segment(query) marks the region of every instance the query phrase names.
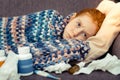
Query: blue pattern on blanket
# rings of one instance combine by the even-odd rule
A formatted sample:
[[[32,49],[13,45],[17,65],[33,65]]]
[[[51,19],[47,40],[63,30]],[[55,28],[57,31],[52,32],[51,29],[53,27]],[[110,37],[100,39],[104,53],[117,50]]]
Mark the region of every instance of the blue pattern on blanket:
[[[61,32],[63,31],[63,27],[60,26],[63,24],[63,16],[62,16],[57,12],[53,10],[44,10],[46,11],[42,11],[37,13],[33,15],[29,14],[27,18],[28,18],[29,21],[30,19],[29,23],[32,23],[31,26],[27,25],[28,27],[26,29],[26,35],[28,39],[28,42],[34,42],[38,41],[36,42],[43,40],[49,40],[60,39],[61,37]]]
[[[56,65],[54,64],[59,63],[62,61],[68,63],[68,61],[73,60],[83,60],[84,58],[87,54],[90,48],[89,47],[88,43],[83,41],[77,40],[66,40],[62,38],[62,34],[67,23],[69,22],[70,16],[68,16],[65,18],[56,11],[54,10],[45,10],[40,12],[32,13],[27,15],[12,17],[6,17],[0,18],[0,49],[5,49],[7,53],[8,50],[12,50],[16,53],[18,53],[17,51],[17,47],[20,46],[29,46],[31,50],[31,52],[33,56],[34,68],[37,69],[42,69],[51,65]]]

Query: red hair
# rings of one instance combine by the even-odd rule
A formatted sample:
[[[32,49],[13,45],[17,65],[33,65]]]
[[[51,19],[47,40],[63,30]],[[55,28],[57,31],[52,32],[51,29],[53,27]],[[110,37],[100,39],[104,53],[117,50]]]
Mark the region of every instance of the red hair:
[[[77,17],[81,15],[87,14],[90,15],[90,16],[93,20],[98,26],[98,31],[101,26],[105,18],[105,14],[104,14],[98,10],[94,8],[90,8],[92,9],[88,8],[88,9],[84,9],[78,12],[77,13],[75,17]]]

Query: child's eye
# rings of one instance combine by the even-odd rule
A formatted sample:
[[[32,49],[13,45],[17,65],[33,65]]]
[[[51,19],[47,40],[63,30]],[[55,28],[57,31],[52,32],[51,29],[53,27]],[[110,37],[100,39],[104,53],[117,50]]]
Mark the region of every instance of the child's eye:
[[[86,39],[87,38],[87,34],[85,33],[83,33],[83,35]]]

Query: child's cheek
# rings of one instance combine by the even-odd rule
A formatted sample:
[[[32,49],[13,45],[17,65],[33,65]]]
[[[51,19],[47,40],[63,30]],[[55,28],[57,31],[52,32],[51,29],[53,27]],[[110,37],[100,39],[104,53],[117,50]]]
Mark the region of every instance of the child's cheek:
[[[72,29],[68,32],[71,34],[71,38],[75,37],[76,33],[76,29],[73,27],[70,28]]]
[[[73,31],[74,35],[75,36],[79,35],[80,31],[78,28],[75,28],[73,29],[74,33]]]

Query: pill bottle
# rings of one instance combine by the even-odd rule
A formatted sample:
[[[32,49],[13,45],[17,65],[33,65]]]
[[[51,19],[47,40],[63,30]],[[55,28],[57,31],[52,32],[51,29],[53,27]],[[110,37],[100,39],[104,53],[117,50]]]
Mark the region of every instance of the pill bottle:
[[[33,74],[33,67],[32,54],[30,53],[30,49],[27,45],[27,47],[25,46],[23,47],[18,47],[18,60],[19,58],[18,63],[18,73],[22,76],[28,76]]]

